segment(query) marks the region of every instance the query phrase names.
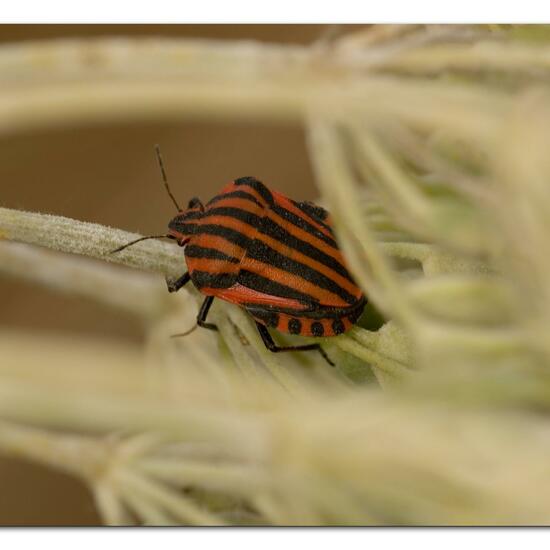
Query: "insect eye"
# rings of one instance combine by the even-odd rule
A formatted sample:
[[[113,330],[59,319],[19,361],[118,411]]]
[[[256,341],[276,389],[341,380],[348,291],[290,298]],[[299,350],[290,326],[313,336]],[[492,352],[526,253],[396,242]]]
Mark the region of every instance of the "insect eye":
[[[199,207],[202,211],[203,207],[202,203],[198,197],[194,197],[189,201],[188,206],[189,209],[193,209]]]

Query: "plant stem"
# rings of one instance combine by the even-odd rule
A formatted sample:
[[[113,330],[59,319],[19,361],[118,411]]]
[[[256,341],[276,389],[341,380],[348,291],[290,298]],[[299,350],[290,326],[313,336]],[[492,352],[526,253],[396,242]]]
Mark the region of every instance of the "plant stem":
[[[152,240],[140,243],[117,254],[109,253],[114,249],[141,236],[113,228],[63,217],[31,212],[0,208],[0,235],[10,240],[41,246],[63,252],[82,255],[148,271],[159,272],[171,277],[181,275],[182,258],[181,251],[172,245]]]

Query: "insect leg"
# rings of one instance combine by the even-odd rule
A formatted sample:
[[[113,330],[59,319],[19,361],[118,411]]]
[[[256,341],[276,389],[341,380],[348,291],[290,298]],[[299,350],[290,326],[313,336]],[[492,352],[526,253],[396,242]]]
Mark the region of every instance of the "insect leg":
[[[175,280],[166,279],[167,286],[170,293],[179,291],[190,279],[190,274],[187,272],[182,275],[182,276]]]
[[[182,333],[171,335],[172,338],[186,336],[196,330],[197,326],[212,330],[218,330],[218,327],[215,325],[210,323],[206,323],[206,319],[211,305],[214,298],[213,296],[208,296],[203,302],[197,316],[197,321],[195,325],[190,329]]]
[[[214,296],[208,296],[203,302],[199,311],[197,318],[197,325],[204,328],[211,330],[218,330],[218,327],[214,324],[205,322],[209,311],[209,310],[214,299]]]
[[[272,352],[301,351],[309,351],[314,350],[318,351],[331,366],[335,365],[329,358],[319,344],[315,343],[297,346],[277,346],[273,340],[267,328],[259,322],[256,322],[259,333],[266,348]]]

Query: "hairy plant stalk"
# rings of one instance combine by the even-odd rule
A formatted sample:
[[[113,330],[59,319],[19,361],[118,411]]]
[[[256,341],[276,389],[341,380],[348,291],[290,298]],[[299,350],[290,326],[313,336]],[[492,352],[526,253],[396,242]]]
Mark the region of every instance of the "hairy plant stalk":
[[[347,337],[340,337],[337,343],[338,347],[350,353],[371,364],[376,368],[391,376],[398,378],[398,379],[408,374],[409,370],[406,366],[390,358],[384,356],[362,345]]]
[[[5,238],[13,241],[33,244],[63,252],[86,256],[145,270],[159,272],[169,277],[175,277],[181,274],[181,257],[170,244],[154,241],[140,243],[117,254],[110,253],[116,248],[141,236],[96,224],[77,221],[59,216],[0,208],[0,234]]]
[[[432,45],[428,48],[419,48],[413,51],[404,51],[390,58],[385,59],[384,68],[410,74],[432,74],[442,70],[472,73],[481,69],[485,71],[497,71],[509,74],[515,72],[533,77],[534,73],[538,77],[550,71],[550,46],[541,44],[509,43],[503,40],[479,42],[475,44],[461,43]],[[361,59],[359,55],[355,59],[356,65],[361,65]]]
[[[18,456],[38,462],[44,465],[61,469],[88,480],[93,476],[106,456],[106,450],[93,438],[74,435],[65,435],[57,436],[47,431],[16,424],[3,420],[0,424],[0,448],[2,452],[14,456]]]
[[[164,509],[172,515],[176,521],[185,524],[209,526],[207,525],[221,525],[225,522],[207,511],[202,510],[180,494],[154,481],[138,475],[129,470],[125,470],[118,472],[115,482],[123,486],[126,490],[134,493],[136,497],[146,501],[150,501],[153,506]]]
[[[98,483],[94,488],[93,494],[104,523],[105,525],[112,526],[123,526],[132,525],[132,521],[128,513],[118,496],[112,488]]]
[[[80,258],[57,255],[25,244],[10,242],[0,242],[0,270],[4,275],[26,281],[30,284],[39,285],[59,292],[82,297],[115,308],[120,309],[144,319],[151,319],[165,313],[170,308],[164,283],[145,273],[125,273],[120,270],[102,265]]]
[[[194,40],[140,39],[101,39],[93,41],[65,40],[8,46],[0,52],[0,131],[49,126],[60,120],[73,123],[109,119],[191,117],[195,118],[250,117],[272,120],[301,120],[313,109],[323,114],[340,115],[343,104],[368,117],[388,116],[421,126],[438,124],[451,125],[464,132],[464,136],[477,141],[493,128],[495,116],[509,106],[504,95],[471,86],[433,82],[428,89],[424,83],[399,81],[387,76],[366,74],[360,79],[349,79],[348,55],[320,55],[308,47],[266,45],[261,47],[251,42],[232,44]],[[438,105],[450,105],[442,110]],[[435,101],[425,99],[436,96]]]

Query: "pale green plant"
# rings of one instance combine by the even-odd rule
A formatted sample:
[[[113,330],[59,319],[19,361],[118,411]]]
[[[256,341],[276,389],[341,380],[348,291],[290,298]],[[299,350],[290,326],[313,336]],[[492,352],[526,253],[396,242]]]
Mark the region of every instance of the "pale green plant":
[[[169,296],[163,278],[181,275],[181,250],[166,243],[147,241],[114,256],[107,253],[138,235],[76,220],[0,208],[0,272],[123,310],[141,320],[146,338],[144,349],[89,339],[44,338],[5,329],[0,334],[0,450],[68,472],[87,482],[106,524],[545,524],[550,522],[550,426],[546,417],[550,399],[550,255],[550,188],[549,33],[511,26],[374,26],[305,47],[189,40],[68,40],[0,46],[0,131],[5,133],[76,122],[122,118],[242,118],[303,122],[322,201],[332,213],[338,240],[357,281],[386,321],[378,330],[366,330],[369,313],[350,333],[321,342],[338,367],[332,369],[315,354],[273,354],[264,349],[247,314],[235,306],[218,301],[211,311],[220,336],[198,330],[181,341],[168,337],[193,323],[199,294],[191,290]],[[139,269],[126,271],[107,262]]]

